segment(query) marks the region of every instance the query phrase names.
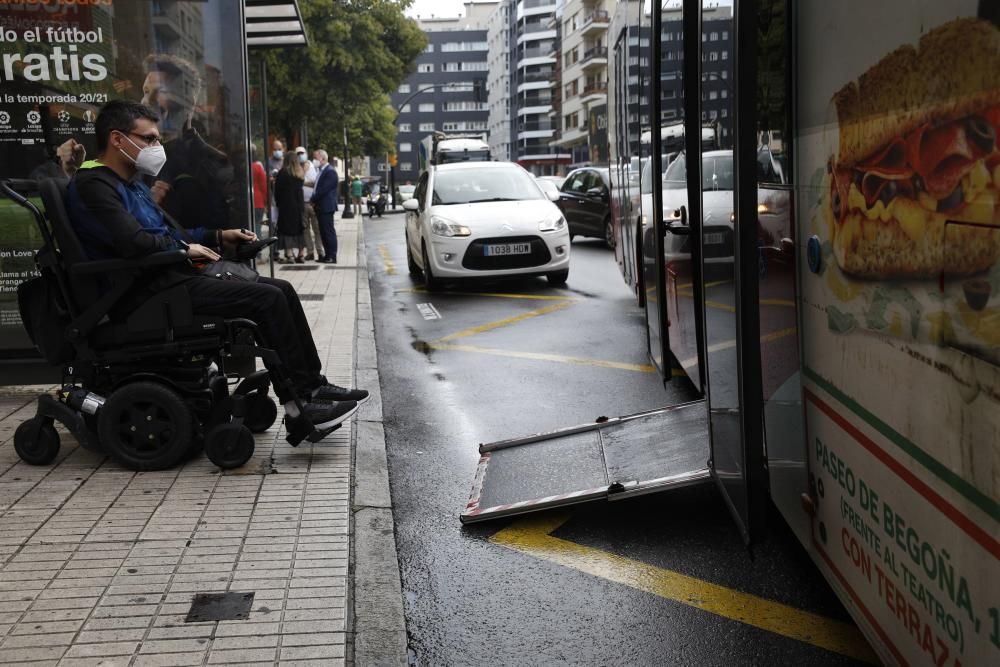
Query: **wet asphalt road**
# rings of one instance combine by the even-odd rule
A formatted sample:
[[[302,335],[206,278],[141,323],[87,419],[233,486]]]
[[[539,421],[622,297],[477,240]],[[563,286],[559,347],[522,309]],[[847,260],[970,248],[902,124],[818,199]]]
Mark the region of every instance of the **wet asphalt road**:
[[[569,307],[452,341],[481,348],[532,352],[638,365],[646,364],[644,316],[620,278],[611,253],[596,241],[576,239],[567,288],[551,289],[543,278],[464,287],[462,292],[424,293],[407,274],[401,214],[365,223],[393,503],[412,664],[417,665],[738,665],[854,665],[852,659],[499,546],[488,539],[513,521],[503,520],[462,528],[458,518],[467,501],[479,458],[477,444],[587,422],[601,415],[623,415],[692,399],[690,387],[682,380],[663,385],[654,373],[433,348],[427,344],[453,333],[527,313],[552,301],[478,296],[478,292],[574,298]],[[710,484],[642,498],[570,508],[569,519],[552,534],[571,542],[685,574],[838,619],[848,618],[789,531],[777,522],[768,541],[748,555],[721,499]],[[442,319],[426,321],[416,304],[434,305]]]

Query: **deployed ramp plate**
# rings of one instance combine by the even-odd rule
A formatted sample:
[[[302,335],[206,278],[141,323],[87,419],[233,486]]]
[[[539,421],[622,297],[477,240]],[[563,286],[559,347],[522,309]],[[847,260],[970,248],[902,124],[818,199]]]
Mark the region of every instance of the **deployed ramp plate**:
[[[709,479],[707,463],[709,455],[707,409],[703,400],[538,435],[480,445],[481,456],[470,500],[461,517],[463,524],[604,498],[615,499],[659,491]]]

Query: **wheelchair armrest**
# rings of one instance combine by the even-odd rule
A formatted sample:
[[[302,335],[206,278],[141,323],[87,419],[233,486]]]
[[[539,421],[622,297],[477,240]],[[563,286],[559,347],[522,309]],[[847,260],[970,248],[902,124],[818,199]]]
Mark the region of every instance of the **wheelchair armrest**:
[[[87,275],[137,269],[141,270],[171,265],[187,261],[188,257],[184,250],[170,250],[155,253],[136,259],[116,259],[89,261],[75,264],[70,267],[70,273],[76,275]]]

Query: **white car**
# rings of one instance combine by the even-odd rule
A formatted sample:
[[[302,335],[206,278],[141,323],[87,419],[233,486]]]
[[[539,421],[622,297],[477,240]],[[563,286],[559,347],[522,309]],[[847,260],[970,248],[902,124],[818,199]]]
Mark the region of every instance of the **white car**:
[[[731,150],[715,150],[702,153],[702,216],[703,250],[705,263],[731,263],[733,259],[733,206],[734,202],[733,181],[733,155]],[[688,206],[686,156],[682,152],[668,166],[663,162],[665,169],[662,179],[662,203],[664,220],[669,224],[676,219],[680,206]],[[673,261],[688,261],[690,257],[690,236],[667,233],[665,237],[665,260],[669,263]],[[652,210],[651,177],[651,164],[646,162],[642,177],[641,202],[644,218]],[[651,238],[645,238],[651,227],[644,223],[644,243],[651,243]]]
[[[412,199],[405,201],[407,260],[411,274],[422,274],[426,288],[435,290],[445,281],[459,278],[545,275],[552,285],[564,285],[569,274],[570,242],[568,224],[550,196],[544,193],[530,173],[511,162],[463,162],[432,166],[422,175]]]

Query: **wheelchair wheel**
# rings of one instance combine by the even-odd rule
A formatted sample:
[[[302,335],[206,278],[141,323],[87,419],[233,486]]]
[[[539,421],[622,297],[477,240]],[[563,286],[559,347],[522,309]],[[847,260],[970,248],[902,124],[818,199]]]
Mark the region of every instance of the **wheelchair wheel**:
[[[51,422],[47,422],[44,418],[36,416],[22,423],[16,430],[14,434],[14,442],[15,450],[22,461],[31,465],[46,465],[52,462],[58,454],[60,446],[60,437]]]
[[[223,469],[237,468],[245,464],[253,455],[255,444],[253,436],[247,427],[239,424],[226,423],[218,425],[209,431],[205,438],[205,453],[213,463]]]
[[[147,381],[138,381],[119,388],[110,395],[98,415],[98,432],[101,443],[107,452],[125,466],[134,470],[158,470],[170,468],[182,460],[191,446],[194,429],[194,414],[178,393],[166,385]]]
[[[263,433],[273,425],[277,417],[277,405],[266,393],[254,392],[245,396],[247,414],[244,418],[243,423],[252,433]]]

